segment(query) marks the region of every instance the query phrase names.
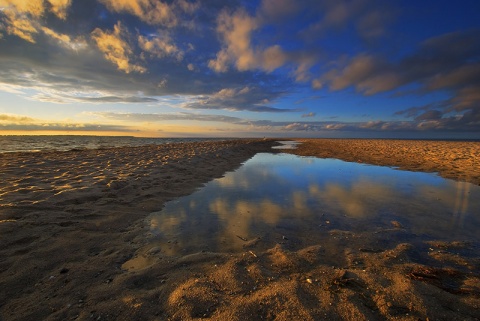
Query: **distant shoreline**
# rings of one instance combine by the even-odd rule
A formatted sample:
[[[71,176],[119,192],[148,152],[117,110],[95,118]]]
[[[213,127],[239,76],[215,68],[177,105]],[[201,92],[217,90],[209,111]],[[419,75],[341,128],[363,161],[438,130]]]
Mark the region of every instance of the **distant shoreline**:
[[[209,141],[247,140],[252,139],[262,139],[262,138],[244,138],[237,137],[233,138],[223,137],[170,137],[164,138],[125,136],[74,135],[0,135],[0,153],[25,152],[58,151],[76,151],[86,149],[99,149],[123,147],[134,147],[150,145],[158,145],[168,143],[198,142]],[[365,140],[380,141],[384,140],[393,141],[440,141],[461,143],[464,142],[480,142],[480,139],[418,139],[410,138],[406,139],[388,138],[300,138],[280,137],[276,138],[268,137],[263,138],[263,139],[272,141],[291,140],[307,140],[318,139],[338,141],[346,139],[355,140]]]
[[[297,149],[287,151],[300,156],[311,156],[323,158],[336,158],[346,161],[364,163],[383,166],[393,166],[405,170],[429,172],[436,172],[443,177],[458,180],[466,181],[480,186],[480,167],[478,163],[478,158],[480,154],[480,143],[464,141],[426,140],[359,139],[297,139],[301,143]]]

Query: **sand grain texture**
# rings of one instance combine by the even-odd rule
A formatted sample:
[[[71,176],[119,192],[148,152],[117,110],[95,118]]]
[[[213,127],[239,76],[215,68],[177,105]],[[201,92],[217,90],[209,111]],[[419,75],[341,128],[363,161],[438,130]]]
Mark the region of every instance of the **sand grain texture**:
[[[297,250],[293,240],[282,240],[274,247],[265,251],[258,250],[254,241],[241,254],[203,252],[184,256],[170,257],[154,249],[144,252],[138,252],[144,245],[144,219],[150,212],[160,210],[166,201],[192,192],[206,182],[236,168],[257,152],[270,150],[273,142],[260,140],[238,140],[222,142],[196,143],[54,153],[17,153],[0,155],[0,320],[228,320],[480,320],[480,262],[477,246],[469,243],[433,241],[420,248],[406,242],[389,247],[380,247],[373,235],[328,229],[329,241]],[[145,263],[144,268],[128,270],[121,267],[133,258]],[[385,236],[404,233],[401,226],[392,226],[378,232]],[[432,258],[433,265],[417,264],[414,258],[421,254]],[[358,160],[358,151],[352,151],[352,157]]]

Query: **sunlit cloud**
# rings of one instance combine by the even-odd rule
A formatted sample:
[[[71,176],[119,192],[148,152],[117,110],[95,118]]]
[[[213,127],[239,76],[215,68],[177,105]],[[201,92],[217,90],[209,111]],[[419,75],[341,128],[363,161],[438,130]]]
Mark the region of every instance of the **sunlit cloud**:
[[[61,122],[55,122],[33,118],[28,116],[7,114],[0,114],[0,131],[15,131],[19,132],[30,131],[45,131],[52,132],[56,131],[60,132],[71,131],[87,132],[89,131],[96,132],[94,131],[105,132],[133,132],[138,131],[127,126],[107,124],[81,123],[67,122],[69,121]]]
[[[79,37],[73,40],[71,37],[66,34],[57,33],[57,32],[51,29],[46,27],[42,27],[41,30],[42,28],[43,33],[50,37],[56,41],[62,46],[72,50],[78,51],[79,50],[85,49],[89,46],[88,45],[86,41],[83,37]]]
[[[123,39],[126,35],[121,23],[119,21],[114,27],[113,31],[104,31],[98,28],[95,29],[91,34],[92,38],[96,43],[100,51],[104,53],[105,58],[115,64],[119,70],[126,72],[124,73],[137,72],[142,73],[146,71],[146,68],[131,62],[133,52],[127,41]]]
[[[26,116],[12,115],[4,114],[0,114],[0,123],[8,122],[13,123],[18,123],[33,122],[34,120],[33,118]]]
[[[43,14],[45,9],[43,0],[0,0],[0,6],[4,12],[9,12],[14,11],[20,14],[28,14],[34,17],[39,17]]]
[[[142,0],[99,0],[103,3],[112,11],[117,12],[126,12],[136,16],[145,22],[152,25],[160,25],[170,27],[176,26],[179,22],[178,11],[192,14],[199,6],[199,3],[189,2],[182,0],[177,0],[170,4],[164,1]]]
[[[41,28],[42,23],[40,19],[48,10],[61,19],[65,20],[67,16],[67,10],[71,4],[71,0],[50,0],[46,1],[40,0],[0,0],[1,13],[5,16],[6,32],[9,34],[17,36],[26,41],[32,43],[36,43],[35,36]]]
[[[6,17],[6,25],[7,23],[6,29],[7,33],[13,35],[17,36],[26,41],[33,43],[35,43],[34,35],[38,33],[36,24],[24,15],[23,14],[19,14],[13,11],[9,10],[3,10]]]
[[[381,132],[387,131],[392,132],[397,132],[437,130],[442,130],[446,131],[451,130],[459,126],[456,122],[466,124],[462,116],[436,120],[434,119],[422,118],[415,121],[388,121],[347,122],[329,121],[301,121],[297,122],[279,121],[274,121],[266,119],[250,119],[238,117],[219,115],[198,114],[185,112],[175,113],[152,114],[101,112],[89,113],[110,120],[126,122],[154,122],[183,121],[214,122],[241,126],[258,130],[264,130],[266,129],[278,132],[332,132],[343,131],[368,133]],[[464,131],[472,130],[471,126],[465,125]]]
[[[166,34],[162,36],[158,35],[153,37],[148,38],[140,35],[138,41],[140,48],[146,52],[158,58],[161,58],[165,56],[174,56],[178,60],[182,60],[183,56],[183,52],[174,44],[172,43],[172,39]]]
[[[275,45],[264,48],[258,47],[252,47],[251,34],[260,27],[260,23],[258,19],[249,15],[246,11],[241,9],[231,13],[223,10],[217,20],[217,31],[222,38],[224,47],[217,53],[217,58],[209,61],[209,67],[217,72],[227,72],[229,64],[233,64],[237,70],[242,71],[260,69],[270,72],[285,64],[287,60],[287,56],[279,46]]]
[[[213,1],[208,3],[186,0],[161,1],[145,0],[0,0],[0,94],[33,108],[48,108],[47,114],[60,107],[66,112],[70,107],[103,110],[106,105],[132,114],[159,115],[181,113],[222,115],[224,120],[197,116],[199,125],[212,126],[215,122],[243,127],[247,133],[258,129],[266,132],[298,134],[328,132],[373,133],[398,132],[478,133],[480,124],[480,30],[464,7],[442,4],[433,12],[425,12],[425,21],[412,18],[412,9],[429,5],[399,4],[377,0],[326,1],[263,0],[249,4],[239,1]],[[412,33],[428,21],[438,21],[438,11],[466,15],[465,25],[455,25],[452,18],[435,31]],[[2,113],[15,113],[15,106],[1,102]],[[368,123],[361,115],[369,114]]]
[[[67,10],[70,6],[72,0],[48,0],[49,3],[51,7],[50,9],[58,18],[62,19],[66,19],[67,15]]]

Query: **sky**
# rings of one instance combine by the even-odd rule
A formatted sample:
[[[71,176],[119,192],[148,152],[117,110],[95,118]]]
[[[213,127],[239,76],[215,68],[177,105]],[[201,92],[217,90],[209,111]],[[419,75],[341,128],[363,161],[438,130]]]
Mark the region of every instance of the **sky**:
[[[257,1],[217,0],[0,0],[0,135],[51,134],[114,135],[148,137],[339,137],[480,139],[480,0],[401,0],[261,0]]]

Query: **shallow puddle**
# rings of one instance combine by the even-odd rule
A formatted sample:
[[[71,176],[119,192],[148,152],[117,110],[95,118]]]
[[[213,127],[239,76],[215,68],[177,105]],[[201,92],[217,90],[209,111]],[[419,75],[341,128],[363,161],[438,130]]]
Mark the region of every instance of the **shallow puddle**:
[[[210,182],[204,187],[192,194],[167,203],[163,210],[151,214],[147,219],[149,230],[147,252],[150,247],[163,255],[184,255],[202,251],[217,252],[263,251],[278,244],[293,250],[317,244],[339,246],[338,241],[331,243],[336,236],[343,233],[342,243],[360,242],[349,246],[366,251],[379,251],[402,242],[424,243],[429,240],[479,242],[478,229],[480,225],[480,187],[467,183],[444,179],[434,174],[396,170],[392,168],[346,162],[334,159],[323,159],[282,154],[272,154],[262,153],[255,156],[235,171],[226,173],[224,177]]]

